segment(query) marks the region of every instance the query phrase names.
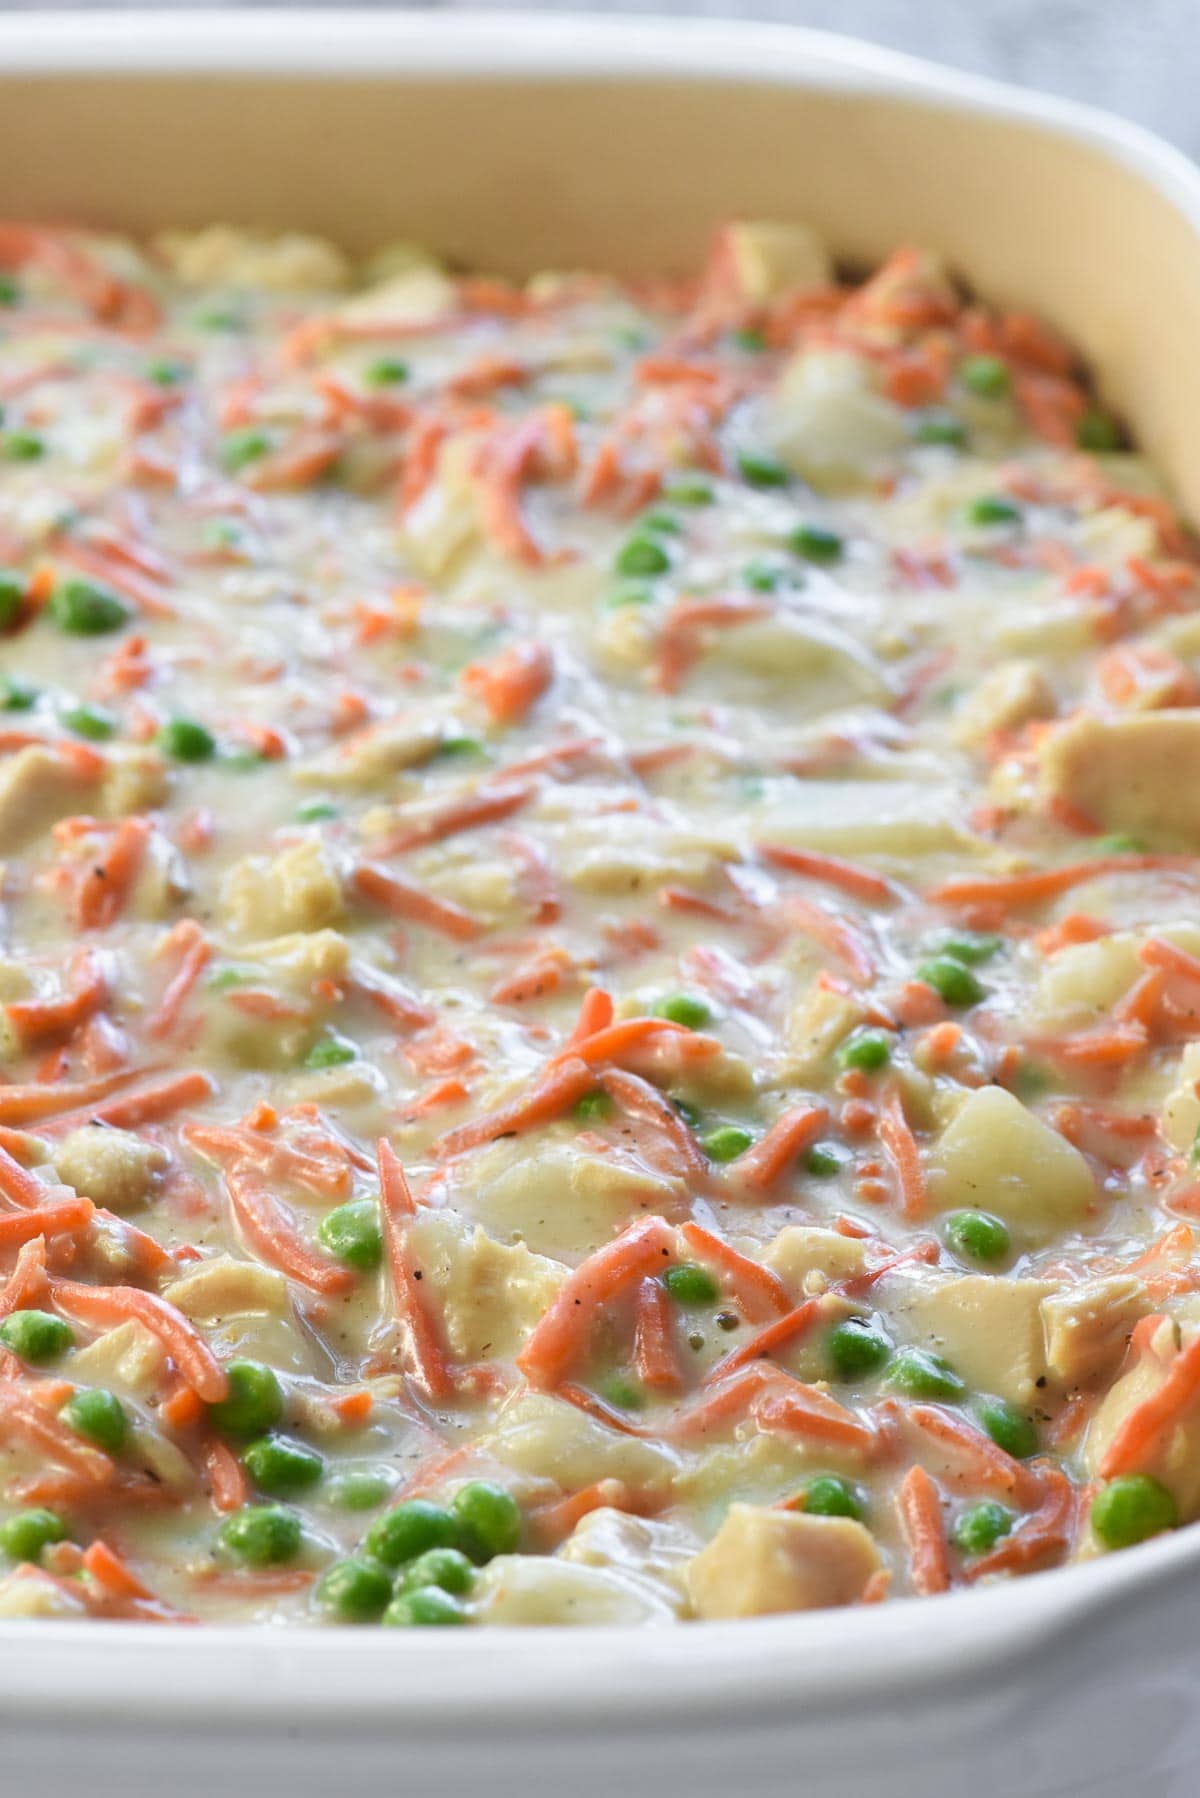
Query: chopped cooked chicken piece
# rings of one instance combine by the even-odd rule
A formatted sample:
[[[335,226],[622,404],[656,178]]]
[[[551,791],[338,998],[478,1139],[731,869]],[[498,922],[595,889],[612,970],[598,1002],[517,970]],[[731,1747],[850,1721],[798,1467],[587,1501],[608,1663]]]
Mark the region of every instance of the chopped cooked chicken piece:
[[[862,1524],[851,1519],[769,1509],[734,1503],[716,1536],[684,1569],[685,1586],[695,1615],[705,1619],[727,1619],[852,1604],[860,1600],[871,1576],[882,1566],[873,1538]]]
[[[111,1126],[87,1124],[69,1133],[54,1152],[54,1166],[61,1180],[96,1203],[120,1215],[147,1202],[157,1188],[170,1161],[166,1150],[131,1133]]]
[[[1200,708],[1152,713],[1136,713],[1106,720],[1082,714],[1048,735],[1039,749],[1040,791],[1044,797],[1065,801],[1099,830],[1126,832],[1155,844],[1198,846],[1200,842]]]

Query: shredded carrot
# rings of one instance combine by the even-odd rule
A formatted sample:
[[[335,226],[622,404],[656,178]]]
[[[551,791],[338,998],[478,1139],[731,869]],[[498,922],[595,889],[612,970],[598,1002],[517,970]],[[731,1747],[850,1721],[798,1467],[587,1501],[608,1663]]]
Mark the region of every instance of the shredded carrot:
[[[869,947],[861,933],[846,920],[791,894],[782,903],[782,911],[789,924],[803,934],[811,937],[843,963],[849,974],[855,981],[865,985],[874,980],[875,963]]]
[[[973,1562],[967,1571],[967,1578],[972,1581],[1002,1572],[1024,1572],[1065,1551],[1070,1542],[1070,1529],[1074,1505],[1074,1494],[1070,1482],[1062,1472],[1044,1462],[1031,1474],[1039,1483],[1043,1496],[1035,1512],[988,1553]]]
[[[112,1480],[115,1470],[113,1461],[108,1455],[84,1442],[77,1434],[48,1413],[27,1383],[4,1378],[0,1383],[0,1439],[19,1442],[35,1450],[90,1485],[105,1485]]]
[[[813,1296],[763,1327],[714,1365],[703,1381],[704,1386],[718,1384],[730,1375],[753,1362],[767,1359],[782,1347],[790,1345],[816,1322],[822,1310],[820,1299]]]
[[[73,1235],[87,1226],[95,1214],[95,1208],[90,1198],[73,1196],[55,1203],[49,1203],[36,1210],[0,1215],[0,1252],[21,1246],[41,1235],[49,1239],[64,1235]]]
[[[757,852],[769,865],[834,887],[850,896],[871,903],[884,903],[903,896],[903,890],[890,880],[856,864],[834,856],[767,843],[759,843]]]
[[[593,1320],[599,1311],[637,1281],[666,1267],[674,1248],[674,1233],[662,1217],[648,1216],[631,1225],[614,1240],[598,1249],[566,1278],[524,1343],[516,1363],[532,1387],[550,1391],[563,1380],[574,1361],[585,1352]]]
[[[115,1128],[134,1129],[142,1124],[162,1119],[212,1096],[215,1089],[213,1080],[206,1074],[195,1071],[169,1077],[161,1082],[91,1104],[86,1104],[70,1112],[47,1115],[55,1131],[92,1121],[108,1124]],[[59,1098],[70,1096],[68,1089],[59,1088]],[[116,1082],[110,1076],[109,1091]],[[129,1076],[123,1076],[120,1083],[126,1083]],[[0,1111],[4,1108],[0,1095]]]
[[[638,1288],[635,1318],[634,1361],[639,1380],[648,1390],[668,1392],[678,1390],[681,1382],[674,1337],[674,1326],[670,1298],[660,1280],[646,1277]]]
[[[828,1108],[820,1104],[804,1104],[784,1113],[758,1141],[739,1157],[735,1165],[739,1184],[756,1192],[768,1190],[816,1139],[828,1123]]]
[[[950,1566],[940,1499],[935,1483],[921,1466],[913,1465],[898,1487],[896,1502],[901,1525],[909,1547],[913,1589],[921,1596],[945,1592],[950,1586]]]
[[[29,999],[10,1002],[4,1008],[9,1024],[25,1046],[73,1033],[106,1001],[109,985],[101,966],[94,956],[86,955],[77,962],[77,971],[82,977],[74,991],[56,1000]]]
[[[479,935],[482,927],[477,919],[453,902],[442,900],[409,882],[387,874],[370,864],[361,864],[353,871],[352,884],[363,897],[386,910],[392,916],[417,924],[458,941],[472,940]]]
[[[521,721],[550,686],[554,675],[553,655],[545,645],[531,642],[513,644],[489,660],[470,664],[462,670],[458,680],[463,689],[481,702],[491,722],[497,725],[509,725]]]
[[[354,1274],[319,1255],[310,1247],[295,1222],[271,1192],[260,1171],[246,1165],[238,1165],[225,1172],[225,1185],[236,1221],[249,1244],[269,1264],[315,1292],[333,1296],[347,1292],[354,1285]]]
[[[932,903],[951,906],[992,906],[1006,910],[1042,905],[1079,885],[1106,874],[1132,873],[1164,869],[1194,874],[1200,871],[1200,861],[1193,857],[1167,854],[1124,853],[1097,856],[1086,862],[1025,874],[954,878],[932,889],[927,896]]]
[[[77,899],[78,921],[82,928],[106,928],[116,919],[129,897],[137,877],[151,832],[149,821],[141,817],[128,817],[118,825],[103,858],[90,864],[83,878]]]
[[[532,796],[533,788],[528,783],[512,782],[479,787],[473,794],[437,805],[420,816],[402,822],[395,831],[376,847],[379,853],[389,857],[504,819],[522,808]]]
[[[681,1227],[681,1235],[700,1261],[710,1266],[744,1315],[752,1322],[762,1322],[791,1313],[793,1307],[787,1289],[775,1274],[761,1263],[739,1252],[721,1238],[690,1220]]]
[[[690,1129],[673,1105],[655,1087],[639,1076],[620,1069],[606,1069],[599,1076],[600,1087],[627,1116],[648,1124],[666,1145],[665,1169],[688,1180],[693,1189],[708,1184],[709,1171],[706,1159]],[[650,1156],[660,1162],[664,1158]]]
[[[202,1453],[204,1469],[214,1509],[220,1514],[229,1514],[241,1508],[247,1501],[249,1494],[248,1482],[236,1455],[219,1437],[212,1435],[205,1442]]]
[[[56,1304],[88,1323],[105,1328],[134,1319],[156,1336],[182,1375],[206,1403],[218,1402],[228,1394],[228,1379],[200,1331],[169,1302],[151,1293],[127,1286],[91,1286],[60,1279],[53,1282]]]
[[[818,1387],[791,1381],[786,1386],[768,1387],[753,1404],[755,1422],[764,1432],[792,1435],[869,1456],[877,1446],[875,1432],[869,1425]]]
[[[415,1205],[402,1165],[388,1141],[382,1137],[377,1144],[381,1219],[388,1266],[397,1313],[406,1330],[413,1376],[433,1402],[442,1402],[452,1394],[454,1382],[434,1326],[428,1314],[414,1268],[409,1265],[406,1229],[415,1212]]]
[[[518,1134],[558,1118],[595,1086],[595,1077],[584,1061],[573,1055],[565,1060],[556,1060],[542,1077],[511,1103],[454,1129],[434,1143],[432,1152],[437,1159],[446,1159],[510,1134]]]
[[[172,933],[176,945],[182,952],[180,963],[164,991],[155,1010],[146,1021],[146,1034],[153,1038],[161,1038],[171,1033],[189,996],[211,958],[212,946],[201,927],[192,920],[187,920]]]
[[[627,1512],[633,1508],[633,1494],[625,1482],[615,1478],[604,1478],[550,1503],[539,1506],[531,1513],[529,1521],[539,1545],[547,1549],[554,1549],[571,1534],[582,1519],[598,1509],[609,1508]]]
[[[907,1412],[908,1421],[962,1464],[966,1479],[989,1490],[997,1490],[1019,1502],[1036,1487],[1036,1480],[1022,1463],[997,1446],[983,1430],[939,1406],[921,1404],[910,1406]]]
[[[1164,1379],[1157,1389],[1126,1415],[1105,1450],[1098,1469],[1101,1478],[1109,1479],[1138,1468],[1154,1450],[1164,1432],[1171,1427],[1200,1391],[1200,1340],[1199,1336],[1184,1346],[1170,1363]]]
[[[557,991],[572,965],[570,955],[558,945],[549,944],[520,965],[491,988],[488,995],[490,1003],[508,1005],[529,1003]]]
[[[654,1017],[633,1017],[614,1022],[586,1037],[574,1036],[559,1058],[581,1059],[592,1065],[604,1062],[618,1062],[653,1039],[669,1037],[679,1040],[690,1060],[700,1060],[719,1052],[720,1046],[715,1039],[666,1019]]]
[[[924,1215],[927,1199],[919,1148],[905,1114],[902,1091],[898,1084],[890,1084],[879,1112],[879,1132],[880,1140],[896,1174],[902,1215],[908,1222]]]

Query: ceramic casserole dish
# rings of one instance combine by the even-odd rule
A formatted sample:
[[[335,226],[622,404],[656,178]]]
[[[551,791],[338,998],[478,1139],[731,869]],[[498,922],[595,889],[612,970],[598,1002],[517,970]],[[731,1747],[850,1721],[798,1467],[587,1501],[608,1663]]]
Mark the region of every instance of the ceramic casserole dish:
[[[669,273],[694,265],[713,223],[729,217],[806,218],[850,265],[872,265],[900,242],[936,247],[989,301],[1033,307],[1076,341],[1194,517],[1200,504],[1200,174],[1149,135],[1080,107],[1029,96],[838,39],[772,27],[495,14],[353,13],[91,14],[0,21],[0,209],[5,217],[78,220],[136,233],[213,221],[316,231],[359,251],[394,235],[423,241],[459,263],[517,275],[544,266]],[[0,1725],[5,1791],[211,1794],[385,1793],[572,1792],[809,1793],[814,1798],[949,1798],[950,1794],[1175,1798],[1195,1791],[1200,1748],[1191,1608],[1200,1589],[1200,1538],[1190,1529],[1086,1566],[943,1599],[663,1631],[535,1630],[423,1635],[209,1628],[161,1634],[138,1624],[0,1623]]]

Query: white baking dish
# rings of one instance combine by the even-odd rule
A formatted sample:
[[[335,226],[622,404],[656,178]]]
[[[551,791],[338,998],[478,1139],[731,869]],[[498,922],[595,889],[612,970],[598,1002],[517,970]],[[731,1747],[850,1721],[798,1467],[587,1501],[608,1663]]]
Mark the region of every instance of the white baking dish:
[[[849,258],[868,263],[902,240],[937,246],[992,299],[1037,307],[1084,345],[1106,388],[1197,514],[1200,499],[1200,173],[1147,134],[1085,109],[1029,96],[831,37],[768,27],[497,15],[278,13],[56,16],[0,19],[0,213],[149,228],[217,219],[317,229],[359,247],[403,233],[476,265],[515,271],[590,262],[646,271],[694,264],[711,223],[730,214],[807,217]],[[157,1631],[137,1625],[0,1624],[0,1794],[120,1793],[123,1798],[412,1793],[717,1798],[962,1798],[1191,1798],[1200,1788],[1200,1652],[1193,1646],[1200,1591],[1200,1531],[1190,1530],[1101,1562],[996,1589],[876,1608],[644,1632]]]

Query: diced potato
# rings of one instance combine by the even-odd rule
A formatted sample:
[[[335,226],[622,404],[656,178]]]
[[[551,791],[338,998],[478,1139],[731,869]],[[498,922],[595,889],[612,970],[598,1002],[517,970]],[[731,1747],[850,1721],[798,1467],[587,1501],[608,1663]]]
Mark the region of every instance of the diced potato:
[[[103,1125],[85,1125],[67,1134],[54,1154],[55,1170],[64,1182],[99,1205],[121,1215],[145,1203],[155,1191],[170,1161],[166,1150],[127,1131]]]
[[[1096,1200],[1093,1176],[1084,1157],[1008,1091],[992,1085],[973,1092],[944,1131],[930,1158],[927,1183],[931,1206],[939,1211],[960,1208],[980,1209],[1000,1215],[1030,1243],[1045,1241],[1084,1218]]]
[[[977,845],[962,828],[963,798],[957,790],[940,782],[896,780],[837,780],[807,779],[793,783],[786,795],[754,808],[753,827],[759,838],[787,846],[826,850],[851,857],[884,853],[907,859],[949,851],[971,852]]]
[[[445,445],[438,457],[436,475],[420,499],[405,515],[400,532],[400,540],[423,574],[434,579],[447,576],[455,564],[481,540],[476,489],[472,474],[473,447],[465,438],[457,437]]]
[[[338,318],[353,326],[379,323],[413,326],[429,323],[452,312],[456,299],[454,284],[431,262],[415,260],[342,304],[337,313]]]
[[[289,292],[335,290],[345,286],[350,273],[343,254],[326,240],[299,233],[269,235],[218,224],[198,231],[171,231],[158,234],[154,246],[179,281],[196,286],[228,286]]]
[[[523,1244],[505,1245],[477,1227],[472,1234],[453,1213],[426,1210],[407,1231],[410,1248],[432,1290],[452,1353],[459,1359],[469,1361],[514,1355],[557,1292],[568,1271],[559,1263],[531,1253]]]
[[[605,1506],[586,1514],[558,1551],[558,1558],[588,1565],[623,1569],[671,1584],[682,1563],[694,1556],[699,1545],[693,1533],[676,1523],[643,1518]]]
[[[794,473],[821,491],[861,482],[909,443],[909,430],[903,412],[873,389],[869,367],[856,355],[840,352],[801,351],[790,364],[765,417],[765,430],[772,448]]]
[[[37,1570],[22,1567],[0,1579],[0,1619],[8,1620],[82,1617],[88,1613],[82,1593],[77,1597],[68,1590]]]
[[[248,1314],[281,1315],[287,1308],[287,1283],[283,1274],[254,1262],[239,1261],[227,1256],[220,1256],[197,1266],[166,1289],[163,1296],[186,1316],[200,1323],[216,1323],[227,1316]]]
[[[814,981],[807,987],[789,1013],[786,1026],[787,1056],[786,1075],[789,1080],[816,1083],[828,1070],[830,1061],[839,1044],[865,1016],[864,1007],[851,996],[841,994]]]
[[[1172,1147],[1181,1152],[1190,1151],[1200,1130],[1200,1042],[1189,1042],[1183,1047],[1176,1071],[1176,1080],[1164,1102],[1161,1117],[1162,1134]]]
[[[907,1282],[904,1296],[895,1303],[895,1314],[917,1343],[944,1357],[971,1389],[993,1394],[1023,1406],[1031,1403],[1046,1370],[1041,1305],[1055,1294],[1054,1284],[1042,1280],[983,1275],[933,1281],[927,1276]]]
[[[521,1393],[505,1404],[492,1430],[480,1438],[480,1446],[504,1464],[526,1474],[556,1480],[568,1469],[573,1484],[583,1487],[607,1478],[619,1479],[640,1490],[662,1490],[668,1486],[676,1470],[676,1458],[663,1446],[615,1432],[566,1402],[541,1394]]]
[[[1090,1475],[1100,1476],[1107,1451],[1130,1414],[1159,1390],[1168,1375],[1181,1347],[1180,1328],[1173,1319],[1164,1318],[1147,1338],[1140,1339],[1131,1355],[1129,1365],[1098,1406],[1084,1440],[1083,1461]],[[1181,1407],[1172,1426],[1153,1435],[1129,1471],[1144,1473],[1160,1481],[1172,1493],[1184,1523],[1200,1517],[1200,1392],[1195,1392]],[[1197,1332],[1195,1323],[1186,1327],[1186,1340],[1190,1342]]]
[[[1155,843],[1195,845],[1200,842],[1200,708],[1147,714],[1137,713],[1105,719],[1082,715],[1047,736],[1039,752],[1039,785],[1044,797],[1065,800],[1102,830],[1126,832]]]
[[[229,870],[222,889],[222,905],[232,925],[242,934],[258,933],[273,936],[294,932],[311,932],[339,923],[345,912],[341,881],[318,841],[308,838],[270,859],[256,855],[242,859]]]
[[[872,1537],[862,1524],[849,1518],[820,1516],[734,1504],[716,1537],[683,1569],[686,1588],[694,1613],[702,1619],[728,1619],[852,1604],[859,1601],[872,1575],[881,1568],[880,1556]]]
[[[136,1319],[131,1319],[106,1332],[89,1345],[74,1352],[69,1363],[71,1379],[81,1385],[117,1388],[122,1394],[141,1400],[149,1398],[157,1385],[166,1361],[166,1354],[158,1338]]]
[[[167,764],[157,751],[144,747],[118,745],[106,751],[106,768],[101,784],[99,812],[107,818],[122,818],[132,813],[141,813],[162,804],[168,795],[171,780]]]
[[[586,1565],[551,1556],[512,1556],[495,1557],[481,1573],[472,1602],[472,1612],[481,1624],[516,1626],[651,1624],[675,1622],[681,1608],[664,1590],[615,1569]]]
[[[954,716],[954,734],[957,741],[967,747],[981,747],[994,732],[1013,730],[1031,720],[1053,717],[1056,707],[1055,696],[1044,671],[1031,661],[1016,659],[999,664],[988,672],[970,692]]]
[[[1134,1275],[1118,1274],[1085,1280],[1052,1293],[1041,1302],[1041,1314],[1045,1337],[1047,1373],[1063,1386],[1075,1387],[1113,1372],[1122,1357],[1134,1325],[1147,1309],[1148,1301],[1142,1282]]]
[[[1055,953],[1041,967],[1031,1009],[1040,1021],[1064,1029],[1106,1015],[1145,970],[1137,955],[1148,933],[1121,931],[1087,943],[1069,945]],[[1200,928],[1184,920],[1157,926],[1152,935],[1166,939],[1193,956],[1200,956]]]
[[[806,224],[769,221],[741,221],[727,226],[721,246],[728,258],[740,293],[752,304],[764,304],[797,288],[825,284],[834,277],[830,252],[816,233]]]
[[[573,817],[570,834],[562,843],[563,874],[570,885],[586,893],[616,897],[654,891],[664,882],[702,887],[722,862],[733,858],[736,849],[730,835],[669,828],[662,818],[630,813],[622,815],[620,831],[613,830],[611,817]],[[578,800],[567,801],[578,809]]]
[[[716,652],[714,663],[725,683],[735,671],[762,681],[764,697],[774,690],[787,689],[795,716],[836,710],[853,703],[886,704],[891,693],[879,669],[863,646],[848,635],[812,619],[783,616],[754,620],[720,632],[711,645]]]
[[[808,1226],[787,1226],[779,1233],[765,1250],[762,1259],[783,1281],[797,1298],[824,1290],[826,1283],[843,1279],[861,1271],[866,1258],[862,1242],[831,1230]]]

